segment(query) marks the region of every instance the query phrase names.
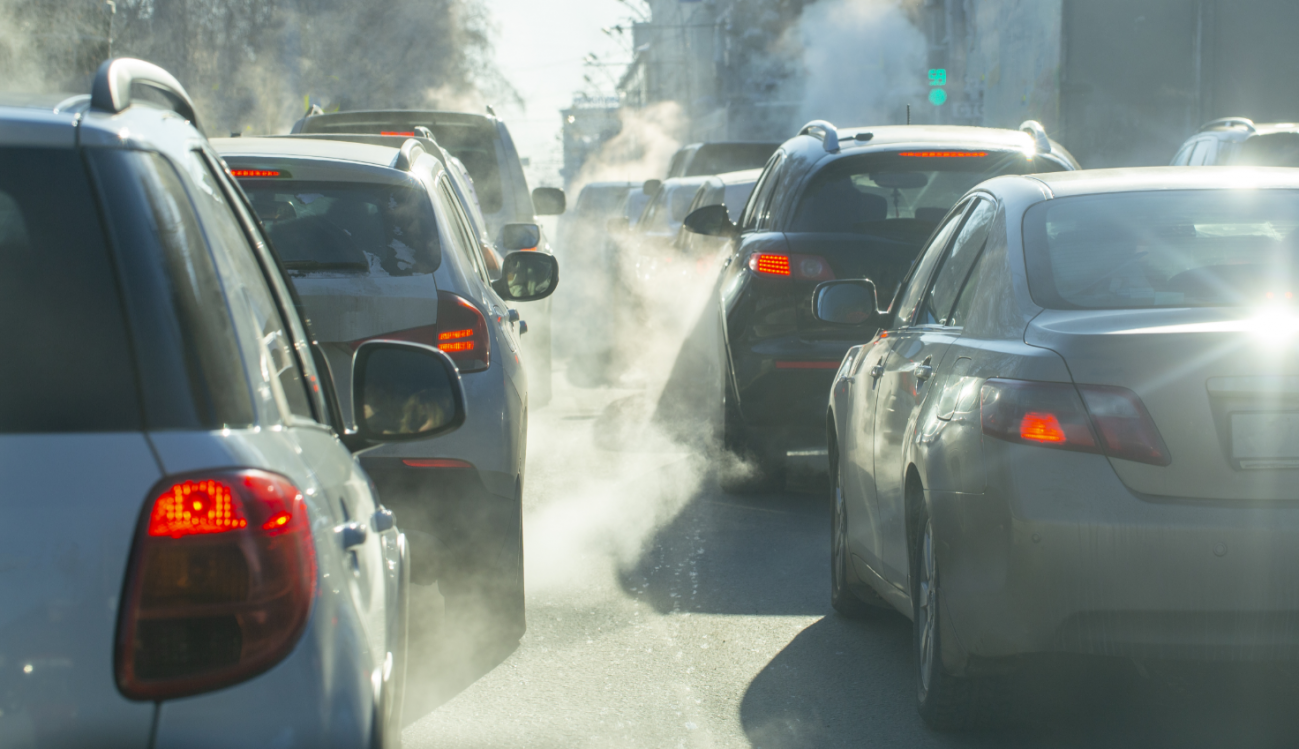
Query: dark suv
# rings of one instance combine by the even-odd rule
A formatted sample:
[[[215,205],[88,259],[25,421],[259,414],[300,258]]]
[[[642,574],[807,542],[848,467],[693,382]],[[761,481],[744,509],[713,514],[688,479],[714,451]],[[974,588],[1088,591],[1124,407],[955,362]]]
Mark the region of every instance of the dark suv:
[[[738,222],[733,225],[724,206],[701,207],[685,219],[687,231],[732,237],[732,253],[717,283],[717,311],[721,315],[725,444],[731,450],[754,457],[759,473],[729,482],[722,488],[739,492],[779,487],[783,482],[785,456],[790,452],[824,454],[826,400],[835,371],[849,347],[862,341],[862,332],[822,323],[811,314],[812,291],[818,283],[834,279],[872,277],[884,294],[891,294],[934,229],[960,197],[976,184],[994,176],[1077,169],[1077,162],[1035,122],[1024,123],[1021,131],[949,126],[896,126],[844,129],[817,120],[781,146],[766,165]]]

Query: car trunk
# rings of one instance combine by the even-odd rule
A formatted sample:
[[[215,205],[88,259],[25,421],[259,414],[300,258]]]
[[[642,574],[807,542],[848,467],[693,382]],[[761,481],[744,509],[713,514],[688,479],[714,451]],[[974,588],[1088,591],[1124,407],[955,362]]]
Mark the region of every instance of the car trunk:
[[[1222,307],[1190,309],[1044,311],[1027,328],[1025,342],[1054,350],[1064,358],[1076,383],[1121,386],[1134,391],[1144,403],[1169,451],[1171,465],[1159,466],[1118,459],[1109,461],[1128,488],[1146,495],[1236,501],[1299,500],[1299,361],[1291,338],[1299,329],[1284,316],[1255,317],[1256,310]]]
[[[0,746],[91,746],[111,736],[115,746],[147,746],[153,719],[154,703],[127,701],[117,689],[114,675],[114,653],[119,601],[136,527],[151,488],[162,478],[146,439],[140,433],[62,434],[8,434],[0,436],[0,473],[11,499],[5,503],[5,523],[0,528],[0,669],[0,694],[5,702],[0,717]]]

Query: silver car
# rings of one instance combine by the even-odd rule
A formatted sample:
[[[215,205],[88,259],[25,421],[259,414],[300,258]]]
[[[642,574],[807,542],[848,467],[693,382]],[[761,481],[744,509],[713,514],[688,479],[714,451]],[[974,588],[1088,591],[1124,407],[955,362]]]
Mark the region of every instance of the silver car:
[[[503,260],[502,280],[493,282],[484,262],[482,248],[440,149],[411,139],[400,149],[316,138],[241,138],[214,141],[252,199],[337,374],[363,340],[402,339],[439,347],[458,363],[469,405],[469,417],[462,428],[448,438],[380,447],[366,454],[362,463],[413,541],[416,582],[437,581],[451,612],[485,612],[504,637],[517,639],[525,629],[521,512],[529,393],[520,347],[521,322],[508,301],[542,299],[554,290],[558,268],[552,255],[535,252],[513,252]],[[353,405],[344,397],[344,418],[354,419]],[[436,253],[443,258],[439,266],[428,261]]]
[[[848,352],[833,383],[827,420],[834,504],[831,545],[833,605],[850,617],[867,613],[871,605],[891,606],[914,619],[919,706],[927,723],[954,729],[991,718],[999,698],[997,678],[1032,658],[1057,655],[1242,662],[1299,660],[1299,604],[1294,595],[1299,558],[1299,369],[1295,296],[1299,291],[1299,173],[1284,169],[1152,168],[998,177],[975,187],[943,220],[885,312],[876,313],[875,287],[868,281],[833,281],[818,286],[813,303],[818,318],[879,334]]]
[[[202,136],[190,97],[167,72],[141,61],[119,58],[100,67],[90,97],[24,98],[21,106],[0,106],[0,342],[5,352],[0,383],[0,509],[0,744],[9,749],[61,747],[353,746],[396,746],[400,741],[409,569],[406,541],[352,453],[377,444],[443,434],[464,420],[463,396],[453,362],[434,348],[398,342],[366,342],[343,366],[365,417],[356,432],[343,429],[328,372],[240,190]],[[131,106],[140,87],[159,91],[173,106]]]

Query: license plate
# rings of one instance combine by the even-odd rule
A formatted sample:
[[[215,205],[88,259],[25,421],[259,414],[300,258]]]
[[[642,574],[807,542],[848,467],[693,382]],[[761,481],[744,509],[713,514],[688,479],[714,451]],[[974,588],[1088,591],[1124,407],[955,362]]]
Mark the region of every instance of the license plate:
[[[1299,468],[1299,412],[1248,412],[1231,414],[1232,456],[1243,469],[1283,468]]]

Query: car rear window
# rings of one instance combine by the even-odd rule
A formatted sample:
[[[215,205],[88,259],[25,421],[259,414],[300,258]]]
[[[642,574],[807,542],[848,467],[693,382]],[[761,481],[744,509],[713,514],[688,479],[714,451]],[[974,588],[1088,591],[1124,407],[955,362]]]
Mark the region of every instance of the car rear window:
[[[1235,154],[1229,159],[1229,163],[1235,165],[1293,167],[1299,166],[1299,133],[1274,133],[1250,138],[1243,143]]]
[[[828,166],[815,176],[803,194],[788,230],[794,232],[852,233],[890,236],[899,232],[927,234],[964,194],[980,182],[999,175],[1059,171],[1059,165],[1045,158],[1026,158],[1023,152],[1004,152],[963,149],[955,152],[969,154],[955,158],[938,155],[955,149],[918,148],[905,151],[869,154],[842,159]]]
[[[414,127],[427,127],[440,145],[463,163],[473,180],[478,199],[484,213],[491,214],[501,210],[503,203],[503,187],[496,145],[497,134],[494,126],[487,121],[473,122],[440,122],[427,118],[378,117],[368,122],[350,113],[345,120],[334,121],[328,116],[309,118],[304,126],[304,132],[348,134],[374,134],[415,136]]]
[[[689,163],[683,176],[707,176],[763,167],[781,144],[775,143],[739,143],[737,144],[705,144],[701,146]]]
[[[0,331],[0,432],[71,432],[139,430],[142,423],[131,353],[116,278],[85,168],[73,150],[29,148],[0,148],[0,316],[5,321]]]
[[[292,273],[329,271],[363,275],[402,276],[433,273],[441,256],[436,219],[427,191],[421,186],[350,182],[250,179],[241,182],[286,269]]]
[[[1024,240],[1030,290],[1036,303],[1056,309],[1123,309],[1130,308],[1263,305],[1294,299],[1299,290],[1299,191],[1261,191],[1220,189],[1125,193],[1059,198],[1032,207],[1024,217]]]

